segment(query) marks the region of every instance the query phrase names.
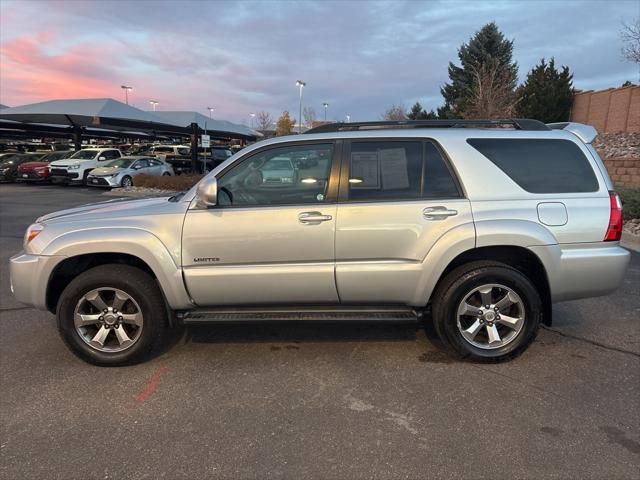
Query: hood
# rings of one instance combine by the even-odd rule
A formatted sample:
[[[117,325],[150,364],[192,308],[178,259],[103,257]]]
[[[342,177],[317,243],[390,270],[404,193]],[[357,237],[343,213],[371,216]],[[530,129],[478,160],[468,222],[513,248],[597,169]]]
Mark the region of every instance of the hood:
[[[99,167],[92,170],[91,171],[91,175],[95,176],[114,175],[115,175],[125,170],[121,167]]]
[[[49,164],[52,166],[66,166],[79,164],[84,162],[93,161],[90,159],[78,159],[66,158],[68,159],[63,159],[54,161]]]
[[[19,166],[19,170],[32,170],[36,168],[49,166],[49,163],[45,162],[27,162],[25,163],[24,163]]]
[[[131,200],[127,199],[118,199],[86,205],[80,207],[54,212],[40,217],[35,221],[38,223],[54,223],[60,221],[107,218],[112,217],[119,217],[143,215],[150,215],[156,213],[162,213],[162,207],[166,205],[170,206],[169,197],[165,196]]]

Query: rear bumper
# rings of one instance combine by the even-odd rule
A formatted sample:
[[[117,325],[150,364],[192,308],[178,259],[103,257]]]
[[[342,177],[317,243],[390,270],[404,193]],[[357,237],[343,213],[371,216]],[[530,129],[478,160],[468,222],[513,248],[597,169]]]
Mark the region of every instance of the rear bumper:
[[[570,244],[529,247],[542,261],[546,269],[550,287],[551,299],[555,302],[607,295],[613,292],[622,284],[630,259],[630,253],[616,243],[602,242],[598,243]]]
[[[63,260],[66,256],[46,256],[32,255],[21,252],[10,258],[10,280],[11,290],[15,298],[20,302],[42,310],[46,310],[46,291],[48,282],[51,274],[58,263]]]

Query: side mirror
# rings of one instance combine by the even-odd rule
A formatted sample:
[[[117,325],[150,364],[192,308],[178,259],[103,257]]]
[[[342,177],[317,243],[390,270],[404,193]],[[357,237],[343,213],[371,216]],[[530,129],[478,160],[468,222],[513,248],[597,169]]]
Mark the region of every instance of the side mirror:
[[[217,179],[212,176],[210,177],[206,177],[199,182],[197,188],[196,195],[199,205],[205,208],[214,207],[217,203]]]
[[[102,161],[106,160],[106,157],[102,156],[98,158],[98,161]]]

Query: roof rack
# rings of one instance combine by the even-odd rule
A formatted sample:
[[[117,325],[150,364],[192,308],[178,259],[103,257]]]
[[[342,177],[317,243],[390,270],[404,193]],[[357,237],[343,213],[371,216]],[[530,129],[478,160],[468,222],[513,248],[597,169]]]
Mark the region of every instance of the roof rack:
[[[327,133],[332,132],[388,129],[435,128],[456,128],[480,126],[498,126],[509,125],[519,130],[528,131],[546,131],[551,129],[548,126],[538,120],[530,119],[512,119],[480,120],[452,119],[450,120],[383,121],[358,122],[348,123],[329,123],[307,130],[304,134],[317,133]]]

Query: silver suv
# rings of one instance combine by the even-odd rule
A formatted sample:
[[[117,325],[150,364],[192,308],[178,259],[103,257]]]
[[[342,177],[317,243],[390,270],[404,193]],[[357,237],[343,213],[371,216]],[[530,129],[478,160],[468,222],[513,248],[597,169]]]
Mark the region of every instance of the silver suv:
[[[540,323],[551,324],[551,302],[608,294],[621,284],[630,256],[619,244],[622,224],[622,207],[605,169],[591,143],[597,132],[591,127],[574,123],[547,125],[532,120],[456,121],[395,122],[324,125],[299,136],[275,138],[252,145],[225,161],[190,190],[172,197],[98,203],[40,217],[25,233],[24,251],[10,259],[12,288],[17,300],[56,314],[61,337],[78,356],[97,365],[122,365],[140,361],[161,350],[169,334],[183,323],[238,320],[403,320],[430,316],[445,346],[456,356],[485,360],[510,359],[525,350],[535,337]],[[291,165],[293,171],[273,182],[273,158]]]

